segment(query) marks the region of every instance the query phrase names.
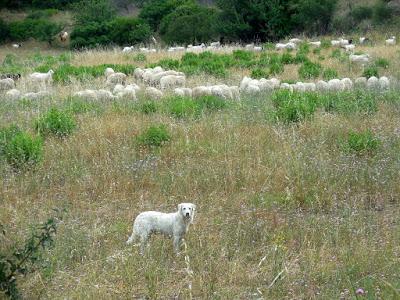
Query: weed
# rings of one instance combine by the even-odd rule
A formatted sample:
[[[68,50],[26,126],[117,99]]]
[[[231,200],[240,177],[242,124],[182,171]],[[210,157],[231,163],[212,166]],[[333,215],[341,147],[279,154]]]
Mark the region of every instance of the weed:
[[[172,115],[177,118],[189,117],[198,116],[201,112],[201,108],[198,103],[194,100],[190,98],[184,97],[172,97],[168,99],[167,100],[167,106],[168,112]]]
[[[385,68],[386,69],[388,68],[390,64],[388,60],[384,58],[377,58],[374,63],[375,67]]]
[[[139,109],[142,113],[147,114],[151,114],[157,112],[157,104],[153,101],[147,101],[141,104]]]
[[[375,77],[379,77],[379,75],[378,68],[375,66],[370,66],[366,68],[365,69],[363,72],[362,76],[368,78],[375,76]]]
[[[257,69],[253,69],[250,76],[252,77],[250,78],[254,78],[258,79],[263,78],[268,78],[269,74],[269,72],[267,70],[259,68],[255,68]]]
[[[346,142],[343,146],[345,150],[355,153],[359,155],[364,154],[371,154],[375,153],[378,149],[381,142],[370,130],[359,132],[350,131],[348,135]]]
[[[331,68],[328,68],[324,69],[324,70],[322,74],[323,79],[326,80],[330,80],[336,78],[338,78],[338,74],[336,70]]]
[[[136,54],[133,58],[134,61],[139,62],[143,62],[147,61],[147,58],[145,54],[143,53],[140,53]]]
[[[319,77],[322,67],[319,63],[314,63],[310,61],[307,61],[303,63],[303,64],[299,69],[298,74],[299,72],[299,77],[302,79],[314,79],[318,77]]]
[[[35,128],[39,134],[43,136],[47,136],[47,135],[51,134],[55,135],[59,137],[63,137],[68,135],[72,133],[76,127],[76,123],[72,116],[65,112],[61,111],[56,108],[52,108],[35,123]]]
[[[146,131],[139,135],[135,138],[136,143],[141,146],[152,147],[159,147],[171,140],[171,136],[167,129],[165,125],[160,125],[156,126],[153,126],[149,127]]]

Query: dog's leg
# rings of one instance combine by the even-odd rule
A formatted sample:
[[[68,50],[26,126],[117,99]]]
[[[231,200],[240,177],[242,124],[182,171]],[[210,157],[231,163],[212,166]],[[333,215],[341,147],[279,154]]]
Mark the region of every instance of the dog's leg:
[[[173,239],[173,245],[175,253],[178,255],[179,253],[181,242],[181,237],[179,236],[174,236]]]
[[[148,239],[149,238],[148,234],[142,234],[140,238],[140,255],[144,255],[145,250],[147,245]]]

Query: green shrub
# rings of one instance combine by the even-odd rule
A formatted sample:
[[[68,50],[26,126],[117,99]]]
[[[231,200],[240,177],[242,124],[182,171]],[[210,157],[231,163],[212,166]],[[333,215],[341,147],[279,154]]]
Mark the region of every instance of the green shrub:
[[[317,93],[298,93],[296,92],[292,93],[286,90],[281,90],[274,93],[272,97],[272,101],[275,107],[274,116],[276,120],[280,121],[285,123],[298,122],[311,117],[314,113],[317,107]]]
[[[349,132],[346,142],[344,146],[345,150],[355,153],[359,154],[363,154],[367,153],[371,154],[377,151],[381,143],[379,139],[373,135],[373,133],[369,130],[362,132]]]
[[[9,25],[5,23],[1,18],[0,20],[0,43],[4,43],[5,41],[9,39],[10,35],[10,32]]]
[[[46,136],[51,134],[55,135],[59,137],[63,137],[68,135],[72,133],[76,127],[76,123],[70,114],[59,110],[55,108],[51,109],[35,123],[35,128],[40,135]]]
[[[265,43],[264,43],[262,47],[264,48],[262,49],[269,50],[275,50],[275,44],[271,42],[267,42]]]
[[[227,107],[229,103],[225,100],[219,97],[213,96],[201,96],[195,100],[196,102],[200,107],[202,111],[216,111],[221,110]]]
[[[392,12],[391,8],[387,5],[387,2],[383,0],[379,0],[375,6],[373,8],[373,20],[376,24],[380,24],[388,22],[391,18],[392,16]]]
[[[355,91],[349,91],[337,93],[321,94],[319,96],[319,102],[326,112],[335,112],[343,114],[355,114],[353,113],[371,114],[375,113],[378,109],[376,97],[372,94],[361,90]]]
[[[169,113],[175,117],[179,118],[188,117],[198,116],[201,112],[201,108],[198,103],[194,100],[190,98],[184,97],[179,97],[175,96],[177,97],[172,97],[167,100]]]
[[[341,53],[340,49],[333,49],[331,55],[329,56],[333,58],[340,59],[342,57],[342,53]]]
[[[284,52],[281,56],[281,60],[282,64],[291,64],[295,62],[295,59],[290,52]]]
[[[373,8],[368,6],[358,6],[353,9],[351,14],[355,21],[358,23],[366,19],[370,19],[373,15]]]
[[[389,67],[389,63],[390,64],[388,60],[384,58],[377,58],[375,61],[374,65],[377,67],[385,68],[385,69]]]
[[[51,43],[55,37],[58,32],[61,31],[62,27],[60,24],[52,22],[48,20],[42,19],[26,19],[24,20],[11,22],[9,26],[10,30],[9,34],[11,39],[18,41],[22,41],[26,40],[30,38],[34,38],[41,41],[45,41]]]
[[[110,21],[114,19],[116,15],[116,11],[111,1],[107,0],[81,0],[73,5],[72,7],[74,11],[74,17],[78,26],[86,24],[101,23],[105,23]]]
[[[278,63],[274,63],[270,65],[269,70],[270,73],[275,75],[280,74],[284,72],[284,65],[282,63],[276,62]]]
[[[15,125],[11,125],[7,127],[5,127],[0,129],[0,156],[3,155],[4,155],[6,146],[15,135],[21,133],[21,130]]]
[[[255,68],[257,69],[253,69],[250,76],[252,77],[250,78],[254,78],[258,79],[263,78],[268,78],[269,74],[269,72],[267,70],[259,68]]]
[[[378,68],[375,66],[370,66],[366,68],[365,69],[363,72],[362,76],[368,78],[373,77],[371,76],[379,77],[379,75]]]
[[[324,80],[330,80],[338,77],[338,74],[336,70],[331,68],[327,68],[323,70],[322,76]]]
[[[109,31],[110,31],[108,35],[111,42],[116,44],[121,45],[127,44],[128,45],[146,42],[151,36],[151,30],[149,25],[142,20],[137,18],[120,17],[113,20],[109,23]]]
[[[142,113],[147,114],[151,114],[157,112],[157,106],[155,102],[153,101],[146,101],[148,102],[144,102],[139,108]]]
[[[70,46],[74,49],[85,48],[90,48],[97,47],[101,45],[107,45],[111,43],[109,36],[110,29],[109,28],[109,23],[105,22],[100,23],[92,22],[94,23],[77,24],[74,28],[71,34],[71,42]]]
[[[15,168],[20,169],[24,169],[32,167],[41,161],[43,157],[43,142],[41,138],[32,136],[25,132],[17,132],[6,144],[4,150],[4,154],[6,159],[9,164]]]
[[[310,61],[307,61],[303,63],[303,64],[299,69],[299,77],[302,79],[314,79],[318,77],[319,77],[322,67],[319,63],[314,63]]]
[[[47,19],[54,15],[58,13],[58,10],[56,9],[47,9],[43,10],[37,10],[30,13],[26,18],[31,19]]]
[[[133,58],[134,61],[139,62],[143,62],[147,61],[147,58],[145,54],[143,53],[140,53],[136,54]]]
[[[171,140],[171,136],[167,129],[165,125],[160,125],[156,126],[152,126],[150,127],[140,135],[138,135],[135,139],[136,143],[141,146],[152,147],[159,147]]]
[[[94,112],[98,113],[102,111],[103,108],[97,103],[92,101],[86,101],[79,98],[74,97],[69,99],[65,106],[65,108],[68,113],[77,114],[83,113]]]
[[[327,49],[331,47],[331,41],[327,39],[322,39],[321,42],[321,48],[323,49]]]
[[[309,61],[309,60],[306,54],[298,52],[297,54],[296,52],[296,55],[294,59],[294,63],[297,64],[303,63]]]

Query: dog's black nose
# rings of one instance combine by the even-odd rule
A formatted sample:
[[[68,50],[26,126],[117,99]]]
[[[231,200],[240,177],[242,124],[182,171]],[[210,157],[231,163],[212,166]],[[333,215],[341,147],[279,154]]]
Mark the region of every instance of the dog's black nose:
[[[189,217],[191,215],[188,213],[186,213],[186,216]]]

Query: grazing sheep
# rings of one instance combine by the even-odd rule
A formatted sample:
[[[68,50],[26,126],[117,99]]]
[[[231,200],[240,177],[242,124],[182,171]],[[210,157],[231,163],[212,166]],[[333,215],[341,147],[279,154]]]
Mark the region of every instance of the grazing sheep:
[[[203,43],[200,45],[192,46],[194,45],[188,45],[187,49],[185,50],[188,52],[197,52],[201,51],[206,47],[204,43]]]
[[[312,82],[306,82],[308,83],[303,83],[304,87],[306,92],[309,91],[311,92],[316,91],[316,84]]]
[[[343,91],[345,88],[345,86],[343,82],[339,79],[332,79],[328,81],[328,87],[329,91],[337,92],[339,91]]]
[[[115,72],[112,68],[106,68],[106,69],[104,73],[106,78],[112,74],[116,73]]]
[[[118,72],[114,73],[113,73],[108,76],[107,75],[106,84],[110,85],[114,85],[119,83],[120,84],[124,84],[126,80],[127,76],[126,74]]]
[[[136,68],[134,71],[134,75],[135,79],[140,80],[138,79],[142,79],[142,77],[145,71],[140,68]]]
[[[367,78],[365,77],[359,77],[355,79],[354,84],[357,87],[362,88],[366,87],[367,83]]]
[[[0,91],[4,91],[12,89],[15,87],[15,83],[13,79],[9,78],[4,78],[6,79],[1,79],[0,82]]]
[[[385,40],[385,44],[388,45],[395,45],[396,43],[396,37],[394,36],[391,37],[393,38],[387,39]]]
[[[188,88],[175,88],[174,90],[174,94],[178,96],[185,97],[192,97],[192,89]]]
[[[338,41],[340,41],[340,46],[344,46],[352,44],[352,39],[347,39],[349,40],[345,39],[342,39],[342,38]]]
[[[250,84],[246,86],[244,90],[242,90],[243,93],[252,94],[259,94],[261,91],[260,87],[258,85],[252,84]]]
[[[370,39],[366,37],[360,37],[359,40],[360,44],[364,44],[371,41],[370,40]]]
[[[293,86],[288,83],[281,83],[280,88],[282,90],[290,90],[288,91],[293,92]]]
[[[160,83],[161,78],[168,75],[173,75],[178,76],[185,77],[185,74],[181,72],[178,72],[173,70],[169,70],[167,71],[159,72],[155,74],[153,74],[150,78],[149,83],[152,85],[159,85]]]
[[[6,98],[7,98],[11,100],[16,100],[20,99],[21,95],[21,92],[19,90],[15,89],[12,89],[6,92]]]
[[[260,46],[256,46],[252,49],[256,52],[261,52],[262,51],[262,47]]]
[[[157,99],[157,100],[162,98],[163,97],[163,93],[159,90],[153,87],[147,87],[145,91],[145,96],[151,99]]]
[[[368,54],[364,54],[360,55],[351,54],[350,56],[349,54],[349,58],[350,62],[360,63],[364,64],[368,63],[369,59],[369,55]]]
[[[192,94],[193,98],[195,98],[203,96],[208,96],[212,95],[211,88],[212,87],[206,86],[199,86],[192,89]]]
[[[305,87],[304,83],[300,82],[295,82],[297,83],[292,85],[294,91],[301,92],[305,92],[306,90],[306,85]]]
[[[389,89],[390,85],[390,81],[389,80],[386,76],[383,76],[379,78],[379,85],[380,89],[384,90]]]
[[[297,43],[301,43],[303,41],[301,39],[297,38],[293,38],[289,40],[289,42],[297,44]]]
[[[342,84],[343,83],[345,91],[346,90],[351,90],[353,87],[353,83],[351,79],[349,78],[344,78],[342,79],[341,80]]]
[[[321,41],[312,41],[308,43],[313,46],[320,47],[321,45]]]
[[[379,79],[377,77],[373,76],[369,78],[368,77],[367,84],[367,88],[372,89],[378,89],[379,87]]]
[[[242,80],[239,87],[242,92],[252,80],[252,78],[245,76]]]
[[[251,44],[246,44],[245,47],[246,50],[252,50],[254,48],[254,44],[253,43]]]
[[[21,98],[27,99],[30,100],[38,100],[42,99],[51,95],[50,92],[46,91],[40,91],[36,93],[35,92],[31,92],[24,94]]]
[[[266,78],[261,78],[259,81],[255,80],[254,80],[249,83],[255,85],[259,87],[261,92],[269,92],[273,91],[274,87],[274,83],[270,80],[264,79]]]
[[[124,53],[128,53],[133,51],[134,50],[134,46],[129,46],[131,47],[124,47],[122,51]]]
[[[218,42],[211,42],[210,45],[212,47],[216,47],[217,48],[221,46],[221,44],[218,40]]]
[[[340,46],[341,44],[340,40],[331,40],[331,45],[334,46]]]
[[[322,80],[319,80],[316,84],[316,90],[320,92],[325,92],[329,90],[329,86],[327,82]]]
[[[224,85],[216,85],[211,87],[211,92],[214,96],[222,98],[226,100],[232,100],[233,98],[233,96],[231,88],[229,86],[222,84]]]
[[[229,86],[229,88],[231,92],[232,96],[232,100],[239,100],[240,98],[240,91],[238,86]]]
[[[160,79],[160,83],[161,89],[173,88],[178,87],[182,87],[185,85],[186,81],[185,77],[183,76],[169,75],[165,75],[167,76],[164,76]]]
[[[195,213],[196,209],[196,205],[189,203],[182,203],[178,205],[178,211],[174,213],[165,213],[153,211],[148,211],[140,213],[136,218],[133,225],[133,231],[126,243],[129,245],[139,239],[140,241],[140,254],[143,255],[149,238],[153,233],[160,233],[173,238],[173,245],[175,253],[178,254],[181,242],[184,236],[187,232],[189,228],[189,225],[193,223]]]
[[[288,42],[290,43],[277,43],[276,46],[276,50],[291,49],[296,49],[296,44],[292,42]]]
[[[20,44],[14,44],[16,43],[12,44],[12,47],[16,49],[22,47],[22,45]]]
[[[32,81],[42,83],[51,83],[53,79],[52,78],[53,73],[54,75],[54,71],[52,70],[50,70],[46,73],[42,73],[36,72],[29,75],[29,77]]]
[[[348,44],[350,45],[345,45],[341,47],[344,48],[346,52],[354,52],[355,48],[355,45],[353,44]]]
[[[74,93],[73,96],[74,97],[82,98],[83,99],[96,100],[97,98],[97,91],[88,89],[87,90],[79,91]]]

